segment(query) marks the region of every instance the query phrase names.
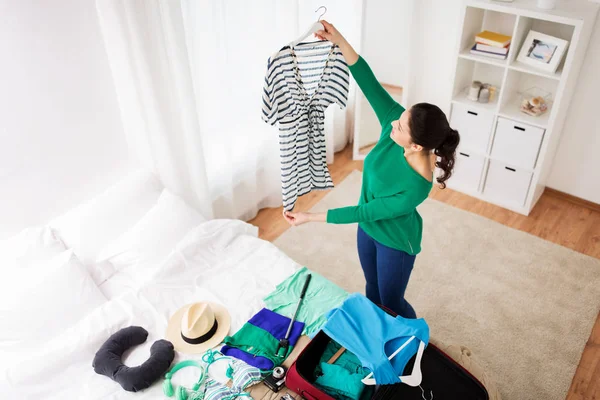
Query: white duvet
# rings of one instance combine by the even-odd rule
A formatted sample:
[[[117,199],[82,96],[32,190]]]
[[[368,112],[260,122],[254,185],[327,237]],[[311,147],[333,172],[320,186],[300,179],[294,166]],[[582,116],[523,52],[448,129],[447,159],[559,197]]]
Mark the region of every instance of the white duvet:
[[[169,316],[181,306],[194,301],[212,301],[222,303],[229,311],[232,318],[231,334],[238,330],[251,316],[263,307],[262,298],[273,290],[277,284],[295,271],[299,266],[272,244],[257,238],[257,229],[249,224],[235,220],[213,220],[202,224],[188,233],[162,265],[156,271],[148,271],[142,264],[125,271],[119,279],[139,280],[134,285],[140,288],[127,290],[98,307],[78,323],[45,344],[41,350],[32,355],[25,355],[4,366],[6,370],[0,385],[0,399],[85,399],[164,398],[160,380],[144,391],[135,393],[126,392],[114,381],[93,371],[92,361],[96,351],[111,334],[122,328],[133,325],[141,326],[150,333],[144,344],[133,349],[124,359],[125,364],[131,366],[139,365],[148,358],[150,347],[154,341],[163,338]],[[176,375],[172,381],[176,384],[192,382],[198,372],[188,367]],[[190,357],[176,353],[176,361]]]

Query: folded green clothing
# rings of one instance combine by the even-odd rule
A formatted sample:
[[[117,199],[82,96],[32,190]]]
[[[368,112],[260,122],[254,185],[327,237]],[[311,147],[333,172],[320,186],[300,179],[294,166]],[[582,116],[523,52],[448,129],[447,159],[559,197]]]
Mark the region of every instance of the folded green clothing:
[[[265,304],[266,308],[280,314],[291,318],[294,313],[308,274],[313,275],[301,305],[295,320],[305,323],[303,335],[313,336],[327,321],[325,314],[332,309],[340,306],[348,296],[347,292],[327,279],[315,272],[309,270],[305,267],[302,267],[293,274],[277,285],[276,290],[269,294],[263,299]]]
[[[360,360],[351,352],[346,350],[341,355],[334,363],[334,364],[342,367],[352,373],[364,374],[365,377],[370,371],[362,366]],[[337,342],[331,340],[327,345],[321,358],[320,361],[326,363],[336,354],[341,347]],[[323,373],[318,364],[315,372],[317,376]]]
[[[315,384],[325,392],[337,399],[346,400],[358,400],[366,386],[361,381],[364,375],[350,372],[344,368],[335,364],[328,364],[323,361],[320,365],[323,375],[317,377]]]
[[[250,323],[245,323],[240,330],[233,335],[225,337],[223,341],[227,346],[241,350],[248,354],[261,359],[256,361],[270,360],[272,362],[266,367],[263,362],[255,363],[251,362],[246,359],[241,360],[262,370],[268,370],[281,364],[289,355],[294,348],[291,344],[285,353],[280,356],[276,355],[279,344],[279,340],[274,337],[271,333]]]

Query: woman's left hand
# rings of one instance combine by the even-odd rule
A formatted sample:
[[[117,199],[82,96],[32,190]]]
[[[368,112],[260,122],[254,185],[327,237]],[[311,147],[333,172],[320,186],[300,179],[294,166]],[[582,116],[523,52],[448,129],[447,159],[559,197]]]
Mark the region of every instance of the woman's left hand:
[[[290,225],[294,226],[298,226],[307,222],[310,222],[310,213],[300,212],[293,212],[285,211],[284,213],[284,217]]]

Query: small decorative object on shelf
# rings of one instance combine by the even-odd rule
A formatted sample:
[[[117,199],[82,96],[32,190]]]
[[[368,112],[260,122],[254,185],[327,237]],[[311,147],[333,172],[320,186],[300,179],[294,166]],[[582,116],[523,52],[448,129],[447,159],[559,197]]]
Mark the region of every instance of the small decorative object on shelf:
[[[553,73],[557,70],[558,66],[564,55],[568,46],[569,42],[565,40],[534,31],[530,30],[520,50],[517,60],[543,71]]]
[[[491,84],[487,83],[483,83],[479,81],[475,80],[465,91],[468,100],[475,102],[485,103],[492,102],[495,100],[498,91],[497,87]]]
[[[482,85],[483,84],[479,81],[473,81],[468,91],[468,93],[467,98],[472,101],[478,101],[479,95]]]
[[[485,87],[483,87],[480,92],[478,101],[481,103],[488,103],[490,98],[490,93],[489,88]]]
[[[549,104],[551,100],[551,93],[548,92],[536,87],[527,90],[521,93],[521,98],[520,109],[522,112],[532,116],[539,116],[543,114],[548,110]]]
[[[495,100],[497,95],[498,89],[496,86],[491,85],[490,84],[488,88],[489,92],[489,101],[492,102]]]

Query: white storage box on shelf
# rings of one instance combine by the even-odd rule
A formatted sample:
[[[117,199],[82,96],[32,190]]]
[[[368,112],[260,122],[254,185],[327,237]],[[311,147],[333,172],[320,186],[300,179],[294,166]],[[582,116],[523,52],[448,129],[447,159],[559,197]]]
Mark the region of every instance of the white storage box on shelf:
[[[491,152],[492,159],[502,160],[513,165],[532,170],[535,166],[539,150],[544,133],[544,129],[532,126],[508,119],[499,117],[496,125],[495,136]]]
[[[453,187],[458,188],[465,192],[470,193],[478,191],[480,186],[485,161],[485,157],[474,152],[462,148],[458,148],[456,155],[456,161],[452,176]]]
[[[494,198],[499,204],[510,206],[520,207],[524,205],[528,192],[532,176],[532,172],[518,168],[496,160],[491,160],[487,173],[483,194],[490,198]]]
[[[482,154],[486,153],[491,135],[495,116],[493,112],[488,111],[484,111],[476,107],[458,103],[453,105],[450,121],[451,126],[459,131],[461,136],[461,146],[465,148]]]

